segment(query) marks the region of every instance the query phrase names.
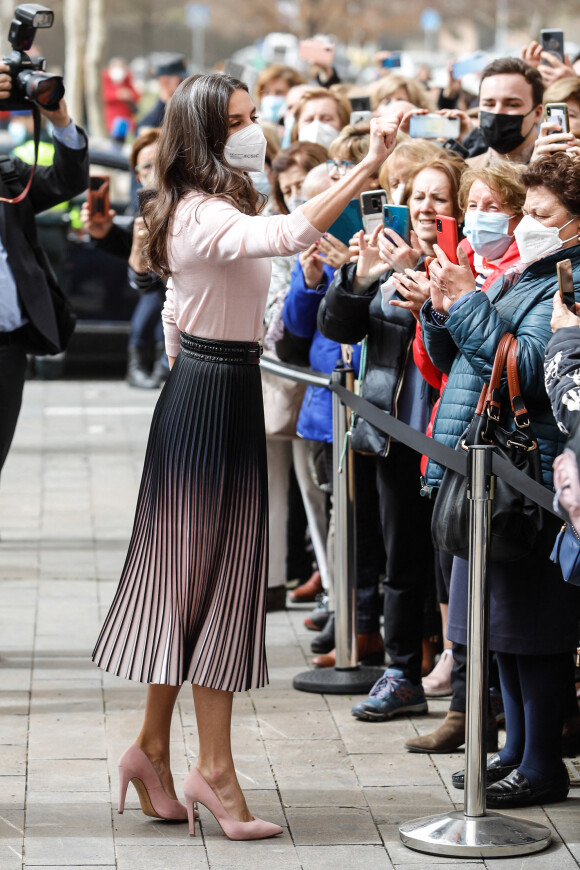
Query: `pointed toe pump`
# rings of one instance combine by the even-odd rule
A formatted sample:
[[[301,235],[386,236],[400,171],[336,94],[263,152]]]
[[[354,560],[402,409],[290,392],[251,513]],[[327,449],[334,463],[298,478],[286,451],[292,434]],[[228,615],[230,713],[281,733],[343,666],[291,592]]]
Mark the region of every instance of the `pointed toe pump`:
[[[204,805],[213,815],[228,838],[232,840],[252,840],[269,838],[281,834],[283,829],[278,825],[255,818],[248,822],[241,822],[236,820],[226,811],[215,793],[198,770],[194,768],[188,775],[185,781],[184,790],[189,823],[189,831],[191,836],[195,836],[195,814],[193,808],[194,802]]]
[[[137,745],[133,745],[122,755],[118,766],[120,782],[119,813],[123,813],[128,783],[132,782],[137,792],[143,813],[149,816],[170,821],[185,821],[188,815],[186,807],[179,801],[168,796],[163,787],[157,772],[146,754]]]

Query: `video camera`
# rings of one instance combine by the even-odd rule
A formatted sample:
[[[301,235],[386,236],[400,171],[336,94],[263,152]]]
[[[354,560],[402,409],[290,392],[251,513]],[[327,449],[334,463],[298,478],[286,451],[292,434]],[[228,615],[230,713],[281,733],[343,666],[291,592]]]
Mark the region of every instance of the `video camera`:
[[[8,38],[13,50],[2,58],[2,62],[10,67],[9,74],[12,79],[12,87],[10,99],[0,101],[0,111],[30,109],[30,102],[50,111],[56,110],[65,92],[62,77],[45,73],[46,59],[41,57],[34,60],[26,53],[32,46],[37,29],[53,27],[54,14],[50,9],[38,4],[21,4],[16,9],[9,30]]]

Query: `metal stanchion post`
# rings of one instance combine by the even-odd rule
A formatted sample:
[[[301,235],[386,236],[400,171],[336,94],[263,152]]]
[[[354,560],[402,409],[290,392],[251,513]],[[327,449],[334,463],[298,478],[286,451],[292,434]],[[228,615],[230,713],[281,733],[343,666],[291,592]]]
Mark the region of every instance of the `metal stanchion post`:
[[[349,446],[345,450],[345,439],[348,428],[348,409],[333,392],[333,498],[335,531],[334,538],[335,556],[334,575],[336,667],[313,670],[298,674],[293,681],[293,687],[298,690],[319,693],[342,694],[366,694],[383,673],[384,669],[357,666],[357,660],[355,596],[356,592],[356,538],[354,492],[355,483],[352,451]],[[354,372],[352,368],[339,364],[332,374],[332,381],[353,390]]]
[[[551,835],[549,829],[542,825],[497,813],[486,813],[485,804],[485,727],[487,716],[487,676],[489,601],[487,574],[490,534],[490,521],[494,479],[491,470],[493,447],[475,446],[469,448],[469,479],[470,521],[469,565],[468,652],[465,787],[464,812],[457,811],[438,816],[421,818],[404,823],[399,829],[402,842],[411,849],[426,853],[462,857],[496,857],[521,855],[539,851],[549,846]]]

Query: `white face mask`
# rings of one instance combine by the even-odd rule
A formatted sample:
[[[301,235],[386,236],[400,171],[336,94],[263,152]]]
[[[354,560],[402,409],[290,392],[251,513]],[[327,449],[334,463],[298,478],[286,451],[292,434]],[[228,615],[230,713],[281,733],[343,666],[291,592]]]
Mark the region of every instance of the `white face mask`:
[[[334,127],[326,123],[319,121],[313,121],[305,126],[300,130],[298,138],[300,142],[309,142],[319,144],[327,148],[338,137],[339,131]]]
[[[394,205],[400,205],[403,197],[405,186],[402,182],[397,185],[395,185],[390,188],[391,200]]]
[[[118,84],[122,82],[125,78],[126,72],[124,68],[119,66],[114,66],[109,68],[109,77],[112,82]]]
[[[239,130],[237,130],[228,137],[224,150],[224,158],[231,167],[241,170],[259,172],[264,171],[267,142],[261,127],[256,123],[252,123]]]
[[[530,215],[525,215],[514,231],[514,235],[516,240],[521,259],[525,263],[529,263],[545,255],[552,253],[561,249],[564,243],[578,237],[578,233],[566,239],[560,239],[559,233],[575,219],[573,217],[561,227],[549,227],[545,226]]]
[[[296,195],[294,196],[288,197],[284,200],[287,208],[290,213],[294,211],[301,206],[306,203],[307,199],[300,195]]]

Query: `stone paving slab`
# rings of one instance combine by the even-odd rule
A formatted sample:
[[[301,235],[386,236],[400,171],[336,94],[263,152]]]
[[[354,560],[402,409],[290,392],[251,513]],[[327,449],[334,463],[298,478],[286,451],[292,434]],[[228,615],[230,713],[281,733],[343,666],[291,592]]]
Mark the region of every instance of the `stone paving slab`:
[[[267,638],[271,683],[266,689],[235,696],[233,742],[238,773],[254,813],[280,823],[284,834],[271,841],[236,843],[225,839],[215,819],[201,806],[197,835],[189,838],[187,823],[170,824],[143,816],[135,789],[130,784],[124,815],[117,814],[118,784],[117,759],[138,733],[144,710],[145,688],[102,673],[89,660],[101,622],[114,594],[130,532],[150,418],[156,396],[113,382],[28,382],[20,424],[0,485],[0,870],[64,868],[68,870],[212,870],[382,870],[461,866],[467,870],[488,866],[497,870],[566,870],[580,866],[580,789],[564,804],[513,812],[514,816],[546,823],[554,833],[554,844],[542,854],[517,859],[461,860],[412,852],[400,842],[399,823],[461,806],[463,794],[451,788],[451,774],[464,765],[463,753],[432,757],[407,753],[402,746],[407,738],[430,731],[445,717],[447,699],[429,702],[430,715],[375,724],[356,721],[349,712],[356,698],[299,693],[291,688],[292,678],[309,666],[311,634],[303,627],[304,606],[268,615]],[[172,765],[178,790],[197,757],[197,731],[191,691],[186,685],[179,696],[171,734]]]

